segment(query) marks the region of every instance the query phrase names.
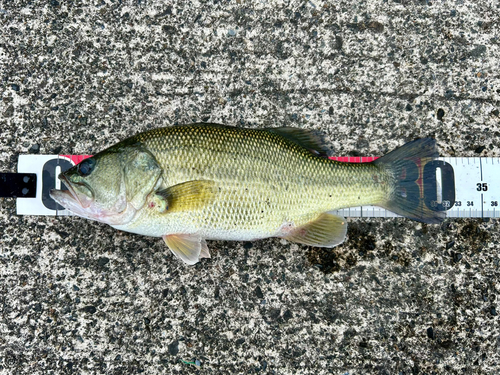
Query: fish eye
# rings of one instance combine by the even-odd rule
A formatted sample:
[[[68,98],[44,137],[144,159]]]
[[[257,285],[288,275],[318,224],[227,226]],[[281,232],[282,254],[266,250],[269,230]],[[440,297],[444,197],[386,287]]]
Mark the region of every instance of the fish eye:
[[[95,160],[91,158],[87,159],[85,159],[85,160],[78,164],[77,170],[79,175],[82,176],[87,176],[91,174],[94,169],[95,165]]]

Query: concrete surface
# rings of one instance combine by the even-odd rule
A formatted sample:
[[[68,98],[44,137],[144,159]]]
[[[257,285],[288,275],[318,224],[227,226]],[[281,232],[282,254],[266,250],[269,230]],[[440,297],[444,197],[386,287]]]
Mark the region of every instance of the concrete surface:
[[[0,374],[188,374],[251,374],[491,374],[498,370],[500,338],[498,307],[500,288],[498,220],[447,220],[441,225],[424,225],[402,219],[350,220],[349,241],[334,250],[321,250],[275,240],[209,243],[214,257],[193,267],[182,266],[159,240],[117,232],[108,227],[78,218],[17,217],[13,200],[0,199]],[[243,126],[292,126],[322,130],[335,155],[379,155],[422,135],[435,137],[444,156],[500,156],[499,110],[500,106],[500,11],[498,0],[420,1],[416,0],[304,1],[97,1],[93,2],[53,0],[45,2],[0,1],[0,171],[15,171],[19,153],[93,153],[130,135],[152,127],[203,120]]]

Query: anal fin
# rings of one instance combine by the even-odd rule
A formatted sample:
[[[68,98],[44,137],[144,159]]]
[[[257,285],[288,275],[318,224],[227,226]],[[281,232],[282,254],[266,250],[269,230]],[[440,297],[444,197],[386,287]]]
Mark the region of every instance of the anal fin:
[[[327,212],[321,214],[314,220],[308,223],[294,229],[289,234],[280,237],[290,241],[312,246],[323,247],[333,247],[338,245],[345,240],[347,229],[347,224],[345,218]]]
[[[172,234],[170,235],[165,235],[162,237],[173,254],[184,262],[189,265],[193,265],[197,263],[200,258],[210,258],[210,254],[205,240],[196,234]]]

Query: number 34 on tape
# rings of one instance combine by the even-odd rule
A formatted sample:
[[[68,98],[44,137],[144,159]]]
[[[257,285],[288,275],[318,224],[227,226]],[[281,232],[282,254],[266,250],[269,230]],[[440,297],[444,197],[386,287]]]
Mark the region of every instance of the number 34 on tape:
[[[17,198],[16,206],[18,215],[71,215],[71,213],[55,202],[49,195],[50,189],[68,189],[57,177],[60,173],[72,167],[92,155],[20,155],[18,161],[18,173],[33,173],[37,174],[36,198]]]

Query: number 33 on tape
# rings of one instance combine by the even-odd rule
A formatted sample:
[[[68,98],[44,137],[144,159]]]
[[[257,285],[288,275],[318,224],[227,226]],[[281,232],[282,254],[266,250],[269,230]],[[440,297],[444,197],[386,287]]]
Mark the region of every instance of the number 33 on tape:
[[[58,189],[62,188],[67,189],[57,177],[61,172],[65,171],[91,155],[20,155],[18,161],[18,173],[33,173],[37,174],[36,198],[17,198],[16,206],[17,206],[17,215],[71,215],[71,213],[55,202],[49,195],[50,190],[55,188]]]

